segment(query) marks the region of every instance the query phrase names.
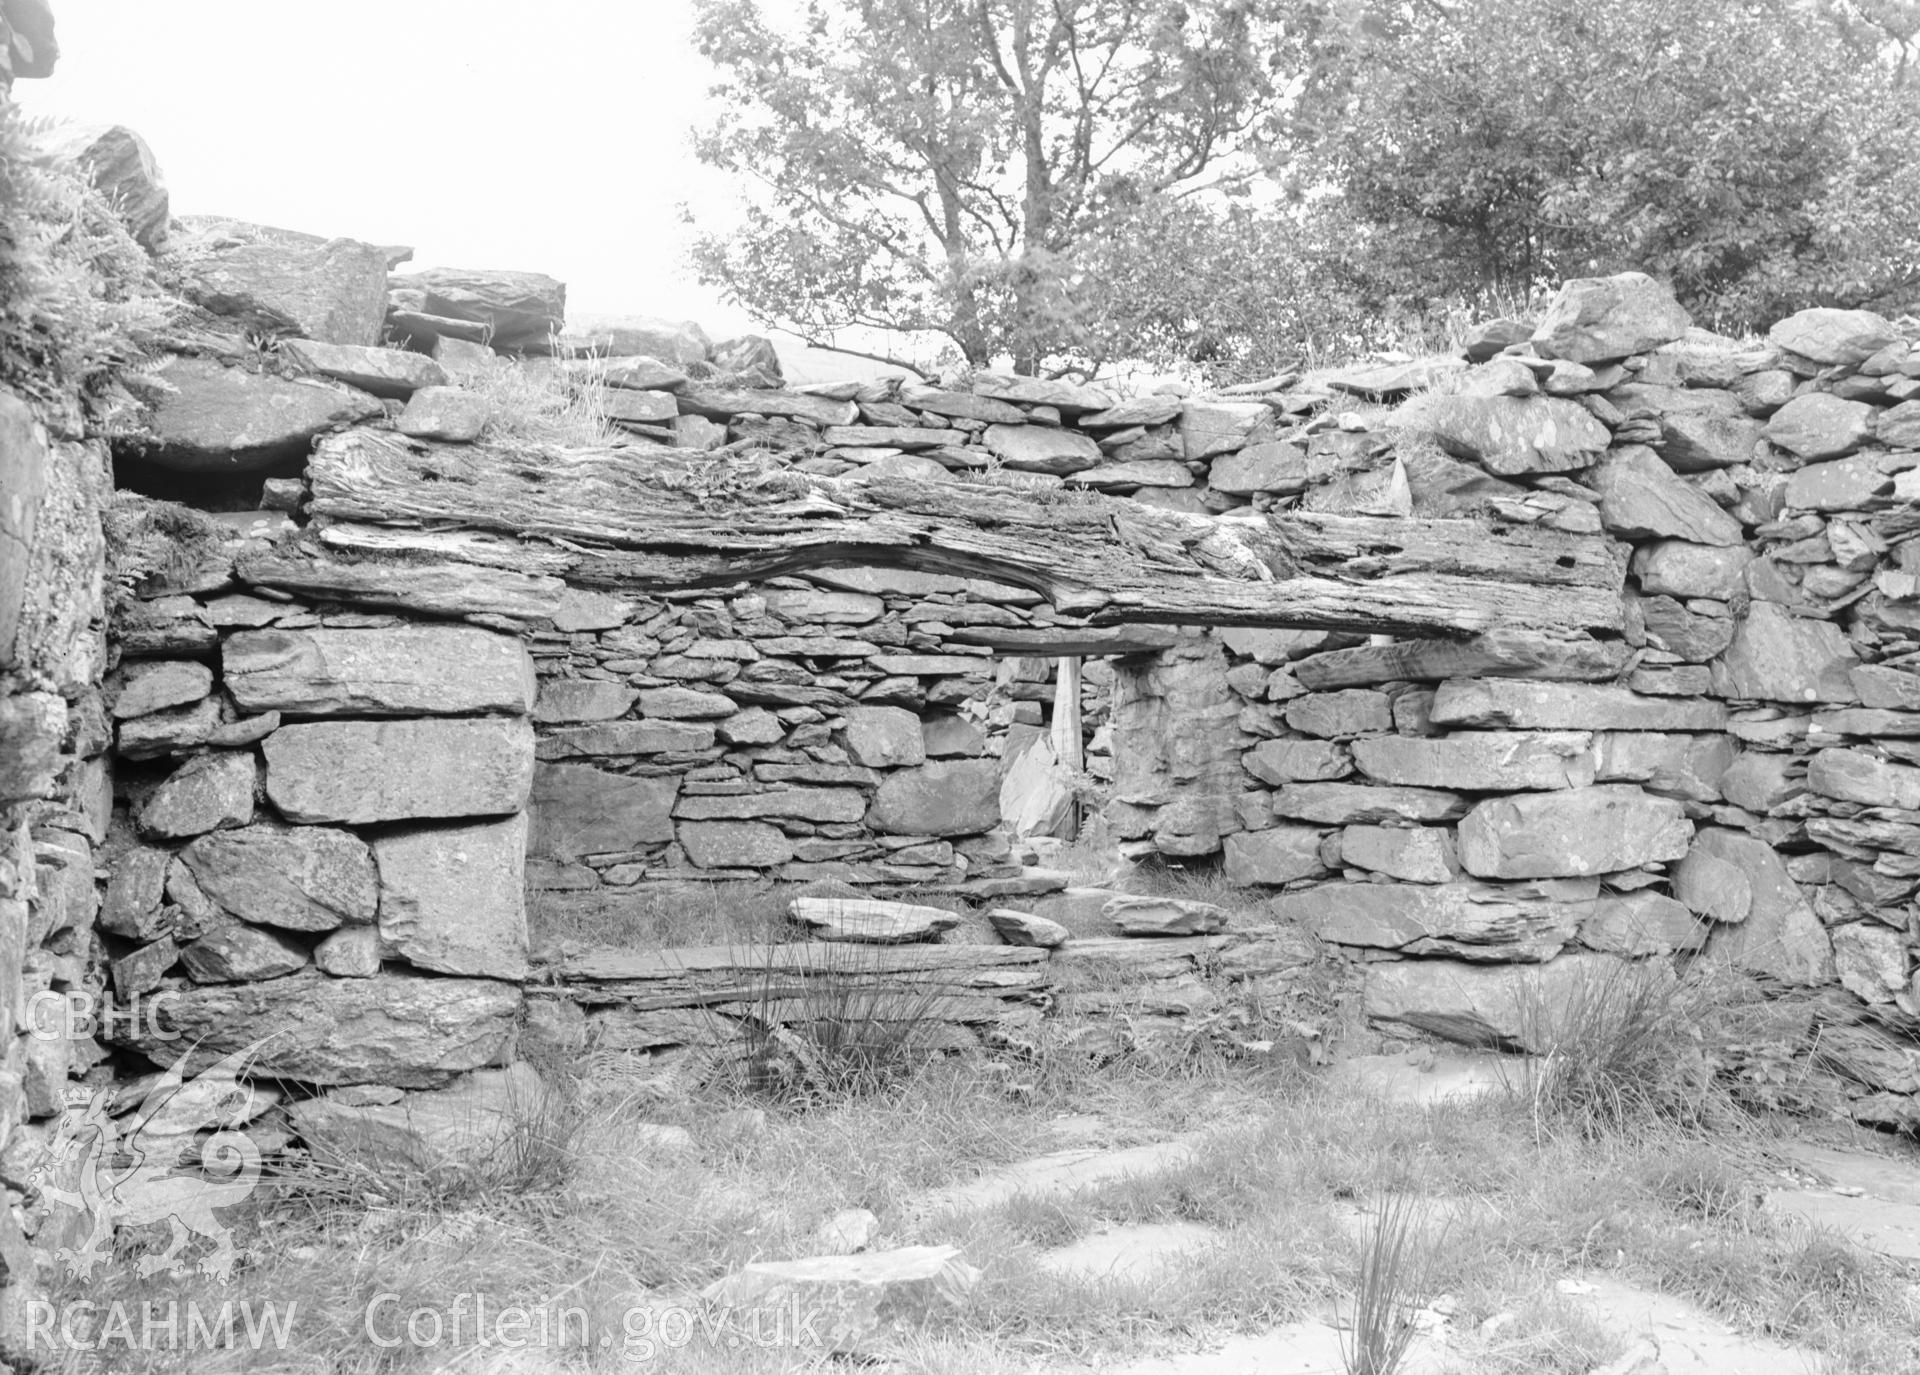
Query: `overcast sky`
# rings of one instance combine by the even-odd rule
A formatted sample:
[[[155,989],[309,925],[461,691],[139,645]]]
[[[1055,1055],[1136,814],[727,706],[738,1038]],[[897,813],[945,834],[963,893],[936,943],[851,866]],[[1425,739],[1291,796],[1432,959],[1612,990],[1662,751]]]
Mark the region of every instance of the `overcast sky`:
[[[223,0],[56,0],[62,56],[53,79],[18,82],[14,95],[29,112],[130,125],[150,142],[167,178],[175,213],[216,213],[303,231],[415,246],[416,263],[545,271],[567,282],[569,313],[637,313],[696,319],[718,338],[746,330],[749,320],[692,279],[684,263],[683,200],[724,213],[728,187],[693,160],[688,137],[712,75],[691,48],[689,0]]]

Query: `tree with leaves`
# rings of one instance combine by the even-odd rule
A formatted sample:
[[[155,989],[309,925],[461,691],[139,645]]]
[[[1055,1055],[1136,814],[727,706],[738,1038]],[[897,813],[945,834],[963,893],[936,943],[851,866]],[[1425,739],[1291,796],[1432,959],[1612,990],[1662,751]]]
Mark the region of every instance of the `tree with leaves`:
[[[1206,203],[1258,171],[1250,142],[1291,70],[1281,0],[811,0],[796,23],[779,24],[754,0],[697,0],[696,44],[721,75],[714,93],[725,111],[696,137],[698,157],[739,180],[745,200],[740,226],[697,236],[696,270],[760,320],[830,347],[845,330],[901,339],[938,337],[974,367],[1007,358],[1021,372],[1094,367],[1126,301],[1110,285],[1130,271],[1165,271],[1165,256],[1129,265],[1118,230],[1146,213],[1164,233],[1211,228],[1217,212]],[[1088,278],[1089,246],[1099,245],[1102,281]]]
[[[1571,276],[1636,268],[1667,279],[1698,318],[1725,328],[1751,327],[1808,304],[1885,305],[1920,286],[1920,104],[1907,74],[1917,23],[1914,6],[1895,0],[1537,0],[1416,0],[1371,7],[1343,63],[1324,65],[1293,118],[1312,134],[1306,174],[1337,190],[1324,213],[1353,224],[1369,272],[1403,294],[1517,293]]]

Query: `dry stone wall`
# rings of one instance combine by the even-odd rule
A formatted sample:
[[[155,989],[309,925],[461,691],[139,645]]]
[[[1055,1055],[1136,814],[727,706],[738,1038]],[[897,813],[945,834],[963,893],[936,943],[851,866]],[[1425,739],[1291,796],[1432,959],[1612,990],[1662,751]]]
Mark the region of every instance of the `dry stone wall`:
[[[16,408],[0,436],[15,502],[0,513],[7,839],[0,894],[24,990],[109,991],[124,1017],[50,1051],[17,1032],[0,1078],[0,1116],[46,1121],[66,1097],[196,1046],[189,1070],[254,1052],[253,1134],[265,1142],[487,1088],[526,1045],[699,1053],[736,1040],[769,966],[739,948],[592,953],[536,940],[526,895],[560,928],[612,929],[666,884],[830,880],[873,895],[949,894],[993,906],[992,931],[898,912],[881,974],[943,991],[955,1046],[1020,1038],[1049,1013],[1172,1021],[1208,1007],[1222,980],[1278,996],[1329,951],[1366,970],[1364,1009],[1379,1028],[1524,1043],[1520,998],[1628,960],[1704,952],[1767,991],[1805,991],[1793,1014],[1852,1079],[1859,1120],[1913,1126],[1920,1071],[1915,909],[1920,829],[1920,327],[1853,311],[1806,311],[1747,344],[1696,332],[1664,289],[1637,274],[1569,283],[1543,320],[1483,325],[1457,357],[1396,359],[1195,396],[989,374],[787,388],[765,340],[712,341],[695,326],[645,320],[568,330],[563,286],[536,273],[397,271],[408,251],[221,220],[169,220],[150,154],[94,160],[192,306],[112,459],[121,485],[204,508],[186,559],[137,581],[102,637],[106,454],[68,418]],[[705,587],[581,576],[550,532],[427,529],[403,491],[373,501],[344,478],[402,450],[427,485],[541,464],[507,407],[561,402],[605,416],[619,436],[597,460],[697,488],[703,464],[746,457],[796,502],[859,510],[859,491],[951,484],[1037,509],[1165,512],[1140,528],[1209,566],[1244,567],[1250,531],[1279,542],[1272,584],[1237,584],[1234,607],[1167,609],[1168,624],[1099,625],[1045,598],[1019,569],[865,567],[832,547],[767,559],[761,576]],[[1017,834],[1064,796],[1082,754],[1104,789],[1098,832],[1128,857],[1218,868],[1250,898],[1234,910],[1070,888]],[[1261,625],[1258,587],[1331,574],[1347,587],[1423,576],[1424,623],[1459,634],[1392,640],[1322,608],[1310,627]],[[1509,554],[1511,604],[1487,605],[1488,571]],[[822,929],[844,937],[856,908],[834,908]]]
[[[655,323],[546,336],[538,368],[614,417],[630,456],[732,445],[825,481],[985,482],[1060,503],[1082,488],[1207,518],[1477,521],[1487,540],[1591,536],[1567,585],[1612,581],[1626,633],[1614,640],[1519,624],[1456,639],[1390,641],[1336,630],[1089,628],[1012,583],[896,569],[818,567],[733,586],[630,595],[420,560],[300,564],[244,543],[180,616],[204,621],[220,677],[162,657],[146,715],[123,708],[119,750],[130,760],[226,742],[258,754],[264,823],[241,820],[253,766],[189,759],[138,812],[142,843],[192,851],[259,828],[311,839],[366,833],[379,881],[375,920],[191,959],[154,939],[133,966],[220,1012],[254,978],[329,979],[330,940],[406,980],[498,979],[503,1026],[526,958],[525,915],[462,898],[462,931],[436,929],[428,883],[486,866],[475,887],[519,891],[515,826],[526,832],[526,874],[547,911],[614,914],[660,881],[829,878],[880,893],[942,891],[1045,910],[1065,878],[1024,864],[1000,808],[1008,738],[979,709],[1013,657],[1111,656],[1111,722],[1096,736],[1110,787],[1102,821],[1127,854],[1219,863],[1234,885],[1270,894],[1258,916],[1370,963],[1368,1010],[1378,1024],[1511,1041],[1511,1003],[1544,966],[1703,950],[1772,985],[1827,990],[1828,1045],[1856,1045],[1862,1120],[1905,1120],[1913,1081],[1915,836],[1915,470],[1920,361],[1907,328],[1860,312],[1805,311],[1755,347],[1702,334],[1655,283],[1633,274],[1570,284],[1543,322],[1487,325],[1459,357],[1385,362],[1214,395],[1124,397],[1092,386],[988,375],[946,388],[890,381],[782,390],[770,352]],[[516,277],[442,273],[432,291],[395,276],[386,327],[427,354],[294,338],[279,350],[280,385],[327,393],[305,424],[363,426],[316,442],[345,463],[368,426],[491,455],[486,401],[457,383],[503,365],[482,339],[528,346],[561,321],[562,293]],[[211,411],[164,402],[138,461],[191,471],[212,451],[246,465],[230,395]],[[370,526],[321,518],[315,527],[349,553],[378,546]],[[299,277],[312,245],[234,232],[249,253],[279,242]],[[121,632],[129,655],[168,652],[137,616]],[[1399,551],[1350,554],[1346,572],[1393,571]],[[252,284],[248,319],[279,289],[271,272]],[[1029,733],[1052,688],[1027,684]],[[506,1032],[461,1053],[504,1056]],[[464,667],[407,681],[412,662]],[[525,644],[537,685],[507,663]],[[432,836],[457,836],[462,870]],[[183,820],[177,793],[210,800]]]

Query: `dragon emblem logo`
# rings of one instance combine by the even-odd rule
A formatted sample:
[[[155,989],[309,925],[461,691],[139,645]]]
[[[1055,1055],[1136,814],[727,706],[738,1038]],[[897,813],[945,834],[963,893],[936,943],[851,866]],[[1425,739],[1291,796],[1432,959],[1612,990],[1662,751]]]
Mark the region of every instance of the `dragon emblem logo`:
[[[177,1278],[188,1270],[182,1254],[194,1236],[212,1244],[196,1269],[223,1282],[230,1279],[238,1255],[231,1230],[219,1217],[219,1210],[239,1204],[252,1193],[261,1175],[261,1150],[242,1128],[257,1114],[255,1093],[239,1076],[262,1043],[256,1043],[216,1060],[196,1076],[185,1073],[193,1053],[184,1054],[148,1087],[135,1111],[117,1119],[111,1113],[116,1091],[104,1088],[67,1107],[58,1120],[50,1156],[32,1178],[44,1199],[91,1216],[91,1229],[81,1245],[60,1248],[56,1255],[71,1277],[85,1280],[108,1258],[115,1227],[167,1223],[172,1231],[165,1252],[142,1257],[135,1268],[142,1277],[164,1272]]]

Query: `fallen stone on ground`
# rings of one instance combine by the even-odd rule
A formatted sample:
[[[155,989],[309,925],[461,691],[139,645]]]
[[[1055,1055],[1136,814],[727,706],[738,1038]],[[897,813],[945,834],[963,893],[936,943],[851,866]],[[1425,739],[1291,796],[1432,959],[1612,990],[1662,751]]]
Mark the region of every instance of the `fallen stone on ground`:
[[[782,1309],[792,1302],[802,1311],[817,1313],[823,1351],[847,1353],[872,1350],[889,1336],[906,1336],[932,1319],[963,1308],[982,1275],[955,1246],[920,1246],[854,1255],[753,1263],[709,1286],[701,1295],[708,1303],[743,1309],[750,1307]]]

